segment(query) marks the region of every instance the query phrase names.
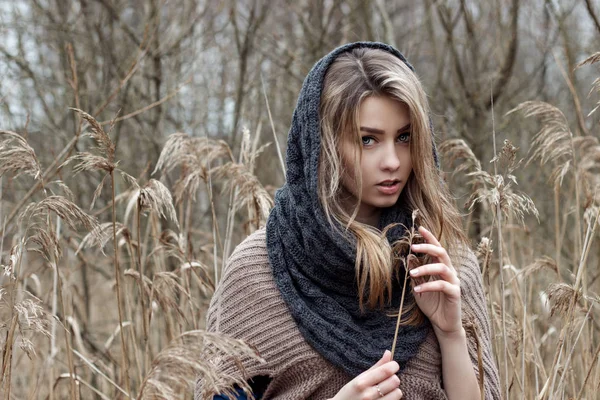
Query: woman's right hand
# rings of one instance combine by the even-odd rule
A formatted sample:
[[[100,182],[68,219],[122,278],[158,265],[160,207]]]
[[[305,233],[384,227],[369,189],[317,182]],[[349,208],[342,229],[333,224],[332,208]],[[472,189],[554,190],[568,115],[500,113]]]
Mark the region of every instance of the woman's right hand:
[[[386,350],[381,359],[368,370],[360,374],[341,389],[332,400],[375,400],[379,399],[386,400],[397,400],[402,398],[403,394],[399,388],[400,381],[396,373],[399,369],[399,365],[396,361],[392,361],[390,351]]]

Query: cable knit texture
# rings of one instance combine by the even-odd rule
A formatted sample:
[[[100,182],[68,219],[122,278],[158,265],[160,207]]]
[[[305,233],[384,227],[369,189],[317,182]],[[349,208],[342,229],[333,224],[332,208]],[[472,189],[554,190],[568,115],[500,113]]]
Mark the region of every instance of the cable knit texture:
[[[372,42],[357,42],[338,47],[315,64],[307,76],[301,89],[289,132],[286,159],[286,182],[275,194],[275,205],[269,216],[266,228],[268,253],[276,284],[289,311],[306,341],[326,359],[352,376],[356,376],[378,361],[393,340],[397,324],[378,310],[360,310],[355,268],[356,254],[356,240],[350,233],[343,235],[343,226],[333,229],[326,217],[318,195],[318,163],[321,147],[321,128],[319,110],[324,78],[330,65],[341,54],[357,48],[371,48],[388,52],[413,69],[400,52],[387,44]],[[430,323],[426,320],[418,326],[404,326],[400,328],[395,350],[395,359],[403,367],[417,353],[419,345],[426,339]],[[402,195],[396,205],[381,210],[380,229],[392,223],[401,223],[389,231],[387,237],[391,244],[404,235],[405,227],[411,227],[411,210],[407,209]],[[401,302],[404,273],[403,269],[397,274],[401,279],[393,281],[391,304],[395,310]],[[410,290],[404,300],[407,305],[415,301]],[[429,135],[433,155],[437,158],[433,138]]]
[[[265,229],[261,228],[248,237],[237,247],[227,263],[222,280],[212,299],[207,316],[207,330],[219,332],[245,341],[256,349],[267,362],[261,363],[247,359],[242,360],[243,372],[230,356],[221,354],[210,360],[226,384],[229,376],[244,376],[246,380],[259,375],[271,376],[271,380],[263,399],[331,399],[352,377],[328,361],[308,343],[300,332],[274,281],[272,269],[268,258]],[[490,344],[490,331],[480,270],[475,256],[469,248],[450,255],[461,282],[463,320],[468,320],[479,327],[479,340],[468,334],[468,348],[475,372],[479,378],[476,342],[480,343],[483,362],[485,400],[500,399],[499,379]],[[416,354],[399,373],[400,386],[406,400],[434,400],[447,398],[442,386],[440,347],[432,329],[428,329],[426,338]],[[210,399],[214,393],[207,392],[200,377],[196,383],[195,400]]]

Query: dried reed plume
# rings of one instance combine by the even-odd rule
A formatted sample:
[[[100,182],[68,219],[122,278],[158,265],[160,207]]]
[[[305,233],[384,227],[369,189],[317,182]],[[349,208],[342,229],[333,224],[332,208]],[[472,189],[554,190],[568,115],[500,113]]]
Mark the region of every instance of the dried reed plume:
[[[99,228],[97,220],[93,217],[84,212],[81,208],[71,201],[61,196],[49,196],[44,199],[36,203],[32,203],[25,208],[20,214],[18,220],[20,225],[26,222],[26,227],[32,226],[29,224],[36,224],[36,220],[41,221],[46,221],[46,218],[51,212],[55,214],[73,230],[77,230],[77,226],[81,226],[88,231],[97,233]]]
[[[21,348],[31,360],[35,355],[35,349],[31,341],[28,336],[32,334],[40,334],[46,337],[50,337],[51,335],[49,330],[51,317],[41,304],[41,300],[34,296],[30,293],[25,291],[24,293],[31,297],[15,304],[14,309],[18,318],[18,331],[20,335],[20,342],[17,342]]]
[[[67,185],[61,180],[55,180],[50,182],[46,183],[46,187],[52,196],[53,195],[59,195],[55,189],[52,189],[55,187],[61,191],[63,196],[72,201],[74,200],[74,195],[73,193]]]
[[[40,164],[33,149],[21,135],[10,131],[0,130],[0,177],[8,172],[13,173],[15,177],[24,174],[32,176],[35,180],[41,178],[42,173]]]
[[[222,166],[213,168],[211,171],[216,177],[224,179],[228,184],[237,189],[237,197],[234,206],[234,210],[238,210],[245,206],[253,208],[257,219],[259,223],[265,221],[273,204],[273,200],[254,174],[249,171],[246,165],[231,162]]]
[[[109,241],[112,240],[113,228],[112,222],[107,222],[99,225],[97,230],[90,232],[83,237],[77,249],[76,254],[87,248],[95,247],[99,247],[104,255],[104,248]],[[116,232],[117,236],[121,236],[126,243],[131,244],[131,234],[128,228],[124,225],[120,223],[116,223]]]
[[[87,169],[102,169],[108,172],[115,168],[115,156],[116,146],[110,138],[109,135],[114,126],[114,122],[110,124],[109,133],[105,132],[99,122],[89,114],[82,110],[75,108],[71,108],[71,110],[75,111],[89,124],[90,132],[81,136],[86,137],[91,137],[96,143],[98,147],[96,149],[105,159],[98,164],[86,163],[81,166]],[[92,162],[96,159],[90,157],[89,161]]]
[[[537,158],[542,165],[551,162],[555,164],[555,168],[552,175],[555,179],[555,183],[561,184],[572,163],[573,154],[571,140],[573,136],[568,125],[568,121],[562,112],[556,107],[544,102],[538,101],[527,101],[510,110],[507,115],[517,112],[522,112],[525,117],[536,117],[540,119],[541,127],[534,137],[532,144],[532,152],[528,164]]]
[[[517,148],[512,145],[509,140],[505,140],[503,148],[495,157],[492,161],[497,161],[504,171],[503,174],[493,175],[485,171],[481,170],[469,173],[467,176],[472,177],[479,185],[472,182],[474,189],[468,200],[470,210],[477,203],[482,203],[495,211],[498,207],[503,216],[514,218],[524,225],[524,220],[525,214],[532,214],[539,219],[539,214],[535,205],[529,196],[522,192],[516,192],[512,187],[518,184],[516,178],[513,174],[514,170],[520,165],[521,161],[516,158]]]
[[[523,268],[520,273],[526,277],[539,271],[544,270],[551,270],[557,275],[559,274],[558,267],[555,260],[549,256],[543,256],[538,258],[532,263]]]
[[[580,296],[579,292],[574,290],[572,286],[565,283],[552,283],[545,292],[546,293],[551,304],[551,317],[557,311],[564,317],[566,317],[570,308],[571,302],[577,302],[577,300]]]
[[[21,254],[21,246],[24,244],[20,241],[11,248],[7,264],[0,265],[0,268],[2,268],[3,275],[9,277],[13,280],[16,279],[15,272],[16,266],[18,265]],[[0,299],[2,299],[4,291],[1,287],[0,290]],[[0,257],[2,255],[0,252]]]
[[[239,385],[250,397],[251,389],[244,376],[244,371],[239,375],[233,375],[218,373],[215,367],[221,357],[234,359],[239,368],[243,368],[238,360],[247,359],[264,362],[255,351],[240,340],[230,338],[220,333],[210,333],[198,330],[186,332],[176,338],[158,354],[152,363],[151,370],[144,379],[137,399],[178,399],[181,393],[189,393],[193,389],[190,385],[197,377],[201,377],[203,389],[202,398],[209,400],[216,394],[221,393],[231,398],[235,397],[234,385]]]
[[[590,65],[599,62],[600,62],[600,52],[597,52],[582,61],[576,65],[576,69],[583,67],[581,66]]]
[[[455,169],[453,173],[472,171],[481,171],[481,164],[474,154],[471,149],[463,139],[450,139],[443,142],[439,147],[439,151],[444,156],[444,160],[448,163],[453,165],[457,160],[462,161]]]
[[[161,245],[156,247],[150,255],[158,251],[163,251],[166,257],[172,257],[176,259],[180,265],[178,270],[182,272],[188,269],[192,271],[200,289],[207,295],[215,289],[215,284],[209,274],[209,267],[197,259],[190,259],[187,247],[187,241],[182,234],[177,234],[170,230],[164,230],[161,234],[159,241]],[[198,269],[202,271],[202,277],[197,272]]]
[[[477,255],[482,271],[482,276],[486,277],[489,284],[489,274],[488,276],[490,261],[491,263],[491,258],[493,251],[492,241],[487,237],[482,237],[477,247],[476,251]]]
[[[600,61],[600,52],[596,52],[576,65],[575,69],[578,69],[584,66],[594,64]],[[588,94],[588,98],[593,92],[600,93],[600,76],[593,81],[590,90]],[[588,113],[588,117],[597,111],[600,106],[600,99],[594,108]]]
[[[127,221],[130,214],[136,204],[141,213],[152,212],[165,219],[170,219],[179,229],[179,223],[177,219],[172,197],[170,191],[164,184],[159,181],[151,178],[143,187],[139,187],[136,181],[133,185],[138,188],[132,194],[129,199],[125,214],[125,221]]]
[[[573,146],[578,156],[578,175],[580,178],[584,196],[584,207],[588,207],[592,204],[600,202],[600,144],[598,138],[591,136],[580,136],[573,139]]]
[[[182,167],[182,173],[180,177],[176,182],[174,186],[174,194],[177,204],[181,201],[186,194],[193,200],[195,200],[198,189],[202,183],[208,182],[208,175],[211,163],[220,158],[224,158],[230,161],[234,159],[231,150],[225,141],[219,140],[215,140],[203,137],[191,137],[183,133],[176,133],[170,135],[161,152],[155,169],[152,174],[160,170],[164,173],[167,173],[178,167]]]

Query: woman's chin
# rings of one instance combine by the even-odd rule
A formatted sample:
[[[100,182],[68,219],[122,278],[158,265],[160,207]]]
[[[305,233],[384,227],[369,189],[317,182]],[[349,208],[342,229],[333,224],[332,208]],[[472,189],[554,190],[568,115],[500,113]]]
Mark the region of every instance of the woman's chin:
[[[378,196],[378,198],[370,199],[368,200],[372,200],[367,202],[363,201],[363,203],[367,203],[372,206],[375,207],[382,208],[386,208],[394,206],[397,202],[399,197],[399,195],[395,195],[397,196],[389,196],[381,197],[383,196]]]

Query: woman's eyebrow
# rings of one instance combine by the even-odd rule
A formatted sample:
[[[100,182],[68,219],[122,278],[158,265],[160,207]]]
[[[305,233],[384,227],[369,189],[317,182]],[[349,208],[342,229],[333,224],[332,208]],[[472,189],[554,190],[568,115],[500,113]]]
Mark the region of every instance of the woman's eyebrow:
[[[378,134],[385,134],[385,131],[379,129],[362,126],[360,127],[360,131],[364,131],[369,133]],[[406,130],[410,128],[411,124],[410,123],[401,128],[397,131],[398,133]]]

